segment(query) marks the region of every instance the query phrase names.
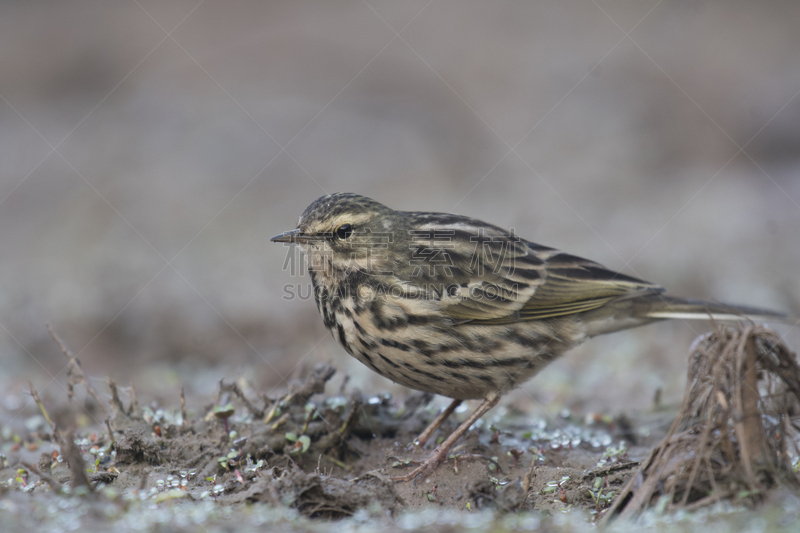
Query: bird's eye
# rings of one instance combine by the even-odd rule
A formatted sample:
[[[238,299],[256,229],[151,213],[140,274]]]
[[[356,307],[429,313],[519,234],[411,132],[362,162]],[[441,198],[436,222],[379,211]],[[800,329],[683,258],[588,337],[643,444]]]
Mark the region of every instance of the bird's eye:
[[[336,236],[340,239],[344,240],[350,237],[353,231],[353,227],[349,224],[342,224],[336,231]]]

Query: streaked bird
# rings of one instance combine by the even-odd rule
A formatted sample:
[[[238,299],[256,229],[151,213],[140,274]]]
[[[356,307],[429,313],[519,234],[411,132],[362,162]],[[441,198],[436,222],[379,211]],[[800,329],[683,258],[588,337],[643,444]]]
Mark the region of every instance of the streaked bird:
[[[325,324],[348,353],[379,374],[408,387],[453,398],[452,402],[415,441],[423,445],[464,399],[483,399],[481,404],[419,467],[394,480],[410,480],[434,470],[456,441],[506,393],[523,383],[560,355],[591,337],[670,318],[730,320],[785,320],[784,314],[763,309],[669,296],[657,285],[608,269],[595,262],[525,240],[497,226],[456,214],[396,211],[372,199],[352,193],[338,193],[320,197],[303,212],[297,228],[271,238],[273,242],[296,243],[305,251],[318,308]]]

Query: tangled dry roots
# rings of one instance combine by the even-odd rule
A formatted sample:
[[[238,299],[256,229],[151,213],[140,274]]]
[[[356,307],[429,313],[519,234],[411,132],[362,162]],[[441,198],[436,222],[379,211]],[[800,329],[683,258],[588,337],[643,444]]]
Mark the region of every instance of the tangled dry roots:
[[[775,332],[763,326],[748,325],[740,328],[722,327],[697,339],[690,350],[688,381],[681,409],[667,436],[653,451],[621,493],[606,517],[633,515],[655,505],[668,512],[683,509],[690,510],[728,498],[736,497],[738,502],[756,503],[772,488],[780,484],[800,489],[800,482],[792,467],[791,457],[798,454],[797,440],[800,418],[800,368],[794,355]]]

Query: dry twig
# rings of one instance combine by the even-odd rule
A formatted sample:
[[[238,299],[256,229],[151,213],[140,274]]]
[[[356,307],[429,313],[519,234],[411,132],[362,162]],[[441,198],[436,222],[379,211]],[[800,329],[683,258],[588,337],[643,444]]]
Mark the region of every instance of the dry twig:
[[[606,517],[633,515],[644,510],[666,497],[666,511],[692,510],[725,498],[738,497],[743,501],[755,502],[763,498],[765,491],[779,484],[800,488],[800,480],[793,471],[788,450],[789,441],[797,447],[796,417],[800,414],[800,368],[794,355],[775,332],[763,326],[746,325],[738,329],[723,327],[696,340],[691,348],[688,381],[681,409],[668,434],[643,463],[640,469],[619,495]]]
[[[42,480],[46,482],[51,488],[55,492],[60,492],[62,489],[62,485],[56,480],[50,476],[39,471],[37,467],[28,462],[22,461],[21,463],[26,469],[35,474]]]
[[[238,397],[253,416],[255,418],[259,419],[264,416],[264,412],[252,404],[247,398],[235,381],[229,384],[224,383],[224,380],[220,380],[218,398],[218,404],[223,392],[231,393]],[[183,397],[183,388],[181,391],[181,400],[182,410],[185,420],[185,403]]]
[[[64,440],[60,433],[57,429],[56,425],[49,415],[43,404],[40,399],[37,392],[30,381],[29,382],[30,392],[35,402],[39,408],[43,416],[49,425],[55,441],[63,445]]]
[[[188,423],[186,405],[184,392],[184,388],[185,387],[181,386],[180,397],[181,409],[182,427],[186,427]]]
[[[99,407],[104,405],[98,394],[84,374],[79,361],[63,341],[52,328],[50,324],[46,324],[46,328],[53,339],[59,346],[65,356],[68,360],[67,375],[68,378],[67,389],[69,401],[73,398],[75,385],[83,385],[86,391],[95,401]]]
[[[61,450],[62,455],[69,465],[70,473],[70,485],[73,490],[79,487],[86,486],[90,492],[93,491],[92,487],[86,475],[86,465],[80,449],[75,443],[75,438],[74,431],[70,431],[65,438],[66,441]]]

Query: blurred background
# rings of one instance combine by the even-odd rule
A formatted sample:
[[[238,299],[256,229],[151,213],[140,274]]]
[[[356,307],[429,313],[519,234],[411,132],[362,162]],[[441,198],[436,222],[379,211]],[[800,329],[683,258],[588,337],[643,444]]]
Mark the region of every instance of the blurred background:
[[[5,0],[0,3],[0,405],[8,417],[22,409],[29,378],[45,397],[64,398],[65,359],[44,328],[49,322],[78,356],[104,395],[104,376],[151,391],[212,393],[218,380],[243,377],[266,393],[317,361],[332,361],[351,384],[369,392],[405,392],[351,359],[323,327],[292,248],[268,242],[270,236],[293,228],[305,207],[323,193],[358,191],[398,209],[458,212],[516,230],[517,234],[666,286],[675,294],[776,308],[800,315],[800,3],[793,1],[586,0],[489,2],[457,0],[270,1],[162,0],[32,2]],[[646,408],[660,388],[665,402],[679,402],[685,381],[687,351],[692,338],[712,328],[709,323],[675,321],[596,339],[560,359],[508,401],[588,410]],[[800,327],[777,326],[794,349],[800,348]]]

